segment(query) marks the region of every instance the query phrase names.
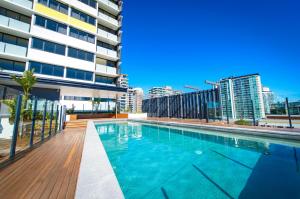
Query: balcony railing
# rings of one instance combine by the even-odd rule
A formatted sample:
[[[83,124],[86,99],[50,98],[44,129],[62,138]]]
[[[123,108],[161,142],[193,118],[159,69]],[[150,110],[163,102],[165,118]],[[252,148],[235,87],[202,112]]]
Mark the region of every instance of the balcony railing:
[[[113,25],[118,27],[119,25],[119,24],[118,20],[115,19],[111,17],[100,12],[98,12],[98,16],[103,20],[107,22],[112,24]]]
[[[103,65],[99,64],[96,64],[96,72],[105,74],[114,75],[114,76],[117,75],[117,71],[116,68]]]
[[[26,0],[9,0],[12,2],[20,5],[27,8],[32,9],[32,5],[33,5],[32,1]]]
[[[117,6],[115,3],[114,3],[108,0],[100,0],[100,2],[113,9],[117,11],[119,10],[118,4]]]
[[[27,52],[27,48],[25,47],[20,46],[7,43],[1,42],[0,43],[0,53],[4,53],[13,55],[25,57]]]
[[[14,29],[19,30],[25,32],[29,32],[30,28],[30,24],[28,24],[24,22],[19,21],[15,19],[11,18],[1,15],[0,16],[0,25],[1,25]]]
[[[105,56],[110,57],[116,59],[118,59],[117,54],[117,52],[112,50],[107,49],[100,46],[97,46],[97,53],[99,53]]]
[[[110,33],[98,28],[98,32],[97,30],[99,36],[103,37],[109,40],[116,42],[118,42],[118,36],[115,35]]]

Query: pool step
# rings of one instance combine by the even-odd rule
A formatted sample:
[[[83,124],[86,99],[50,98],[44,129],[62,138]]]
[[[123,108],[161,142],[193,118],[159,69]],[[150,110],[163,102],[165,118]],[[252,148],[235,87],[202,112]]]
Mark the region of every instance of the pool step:
[[[87,121],[85,120],[76,120],[72,121],[68,121],[66,124],[66,128],[86,128],[87,124]]]

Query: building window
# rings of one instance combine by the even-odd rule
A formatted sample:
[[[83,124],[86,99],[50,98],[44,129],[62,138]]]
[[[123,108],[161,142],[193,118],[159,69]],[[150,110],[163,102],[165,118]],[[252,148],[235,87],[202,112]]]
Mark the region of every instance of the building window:
[[[95,81],[95,82],[99,83],[114,84],[115,84],[116,80],[115,78],[108,77],[97,75],[96,74]]]
[[[20,46],[25,47],[27,48],[28,46],[28,40],[21,38],[10,35],[4,33],[0,33],[0,42],[2,42],[6,43]]]
[[[88,61],[93,62],[94,62],[94,54],[92,53],[77,49],[70,47],[68,49],[68,56],[71,57],[79,59]]]
[[[8,70],[12,71],[23,72],[25,69],[25,63],[21,62],[13,61],[5,59],[0,59],[0,69],[3,70]]]
[[[63,45],[47,41],[36,38],[32,38],[32,48],[38,49],[41,50],[48,52],[57,54],[61,55],[65,55],[65,45]]]
[[[96,1],[94,0],[78,0],[81,2],[85,4],[90,6],[91,7],[96,8]]]
[[[73,17],[80,20],[90,24],[95,25],[95,20],[96,22],[95,18],[88,15],[73,8],[72,7],[71,16]]]
[[[97,46],[98,46],[111,50],[115,50],[116,52],[117,48],[117,47],[110,44],[104,43],[106,42],[98,41],[97,42]]]
[[[40,16],[36,16],[35,19],[35,25],[41,26],[42,27],[56,32],[61,33],[66,35],[67,33],[67,25],[62,24],[46,18]]]
[[[48,64],[36,62],[29,61],[29,66],[30,70],[34,70],[34,74],[35,73],[46,75],[61,77],[63,77],[64,73],[64,67],[60,66],[59,66]]]
[[[14,19],[25,23],[30,24],[31,20],[30,17],[28,17],[24,15],[17,13],[8,9],[6,9],[2,7],[0,7],[0,15],[6,16],[6,17]]]
[[[68,15],[68,6],[59,2],[55,0],[38,0],[38,2],[46,6],[55,10],[64,14]]]
[[[94,44],[95,42],[95,36],[93,35],[80,30],[70,27],[70,31],[69,36],[85,41],[89,42]]]
[[[66,77],[68,78],[82,80],[88,81],[92,81],[93,79],[93,73],[91,72],[79,70],[75,69],[67,68],[67,72]]]

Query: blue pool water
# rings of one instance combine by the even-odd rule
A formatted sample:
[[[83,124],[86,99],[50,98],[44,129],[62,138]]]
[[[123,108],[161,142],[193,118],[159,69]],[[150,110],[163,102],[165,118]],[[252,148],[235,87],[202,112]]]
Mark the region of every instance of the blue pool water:
[[[198,198],[266,198],[300,198],[300,152],[299,143],[280,145],[273,142],[230,135],[223,136],[219,133],[166,127],[139,123],[104,123],[106,124],[95,125],[125,197],[129,199],[149,198],[162,199],[185,198],[189,199]]]

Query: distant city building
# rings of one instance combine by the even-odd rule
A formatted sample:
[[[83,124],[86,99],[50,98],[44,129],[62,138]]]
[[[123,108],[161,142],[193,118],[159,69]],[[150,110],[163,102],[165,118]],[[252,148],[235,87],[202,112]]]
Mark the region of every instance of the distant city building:
[[[220,90],[221,106],[223,118],[226,118],[228,113],[229,118],[234,119],[249,119],[253,118],[253,112],[254,110],[255,119],[265,118],[265,114],[263,97],[261,79],[259,74],[253,74],[249,75],[235,77],[231,77],[220,80]]]
[[[142,106],[143,96],[144,94],[143,89],[139,88],[129,88],[128,91],[128,95],[127,93],[128,99],[128,111],[133,113],[137,113],[142,112]]]
[[[128,108],[128,92],[120,96],[118,100],[119,102],[119,106],[120,112],[126,112]],[[126,74],[121,74],[119,78],[118,79],[117,84],[119,87],[128,89],[129,86],[128,81],[128,75]]]
[[[267,87],[263,87],[262,90],[263,99],[265,111],[265,114],[270,114],[271,112],[271,106],[274,102],[274,95],[272,91],[269,91],[271,90]]]
[[[148,94],[149,98],[153,98],[165,96],[169,96],[174,95],[181,94],[181,92],[176,90],[173,90],[172,87],[168,86],[164,86],[166,87],[153,87],[149,90]]]

